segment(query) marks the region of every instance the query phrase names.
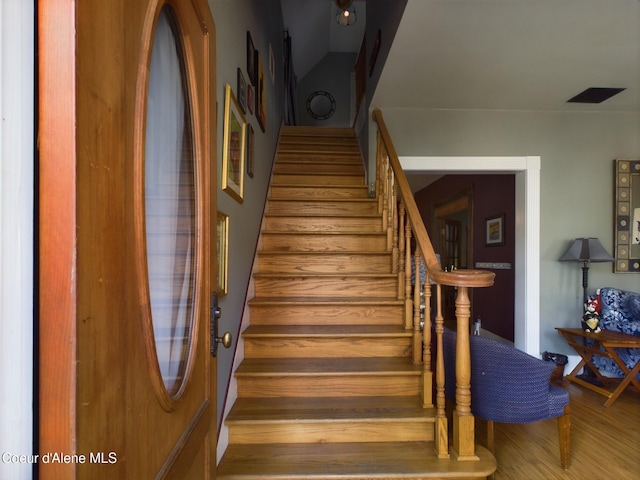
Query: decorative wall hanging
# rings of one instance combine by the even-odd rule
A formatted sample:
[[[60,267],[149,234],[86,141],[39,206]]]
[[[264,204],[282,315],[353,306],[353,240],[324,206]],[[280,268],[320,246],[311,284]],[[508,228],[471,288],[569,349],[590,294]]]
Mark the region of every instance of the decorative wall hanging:
[[[615,246],[614,255],[615,259],[614,266],[614,273],[640,273],[640,160],[614,160],[615,182],[615,213],[614,238]]]
[[[329,118],[334,114],[336,107],[336,103],[334,97],[329,92],[323,91],[315,91],[308,97],[306,107],[308,114],[312,117],[318,120],[324,120]]]
[[[217,212],[217,291],[219,296],[225,296],[228,292],[228,262],[229,216],[221,212]]]
[[[246,113],[247,108],[246,105],[246,99],[247,85],[243,75],[242,71],[239,67],[237,70],[237,98],[243,113]]]
[[[249,31],[247,31],[246,38],[247,44],[246,48],[247,62],[247,72],[250,84],[256,85],[256,61],[257,53],[255,49],[251,35]]]
[[[257,92],[256,105],[256,116],[262,131],[266,132],[266,112],[267,108],[266,103],[267,102],[266,95],[266,80],[262,60],[260,55],[257,55],[257,83],[256,88]]]
[[[243,202],[244,192],[244,184],[246,133],[246,122],[240,106],[229,84],[225,84],[225,91],[224,121],[223,134],[223,152],[222,175],[222,189],[239,202]]]
[[[485,221],[485,246],[499,246],[504,245],[504,228],[505,214],[493,216],[491,217],[487,217]]]
[[[254,178],[254,132],[253,128],[251,124],[247,124],[248,129],[247,132],[247,150],[246,148],[247,154],[247,173],[249,177]]]

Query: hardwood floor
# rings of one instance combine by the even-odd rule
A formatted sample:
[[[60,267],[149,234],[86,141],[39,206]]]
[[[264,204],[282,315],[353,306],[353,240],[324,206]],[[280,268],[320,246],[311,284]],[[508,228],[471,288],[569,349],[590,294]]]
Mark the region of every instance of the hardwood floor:
[[[498,467],[494,480],[640,480],[640,393],[629,387],[609,409],[603,406],[605,397],[576,385],[567,386],[571,396],[571,461],[568,471],[560,468],[557,426],[555,419],[524,425],[495,424],[495,451]],[[486,433],[485,423],[478,419],[476,423],[478,443],[485,445]]]

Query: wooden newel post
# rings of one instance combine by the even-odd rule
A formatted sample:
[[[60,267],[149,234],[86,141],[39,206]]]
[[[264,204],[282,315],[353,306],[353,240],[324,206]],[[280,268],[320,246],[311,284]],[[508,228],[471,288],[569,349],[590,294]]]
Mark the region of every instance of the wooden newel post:
[[[468,294],[468,287],[460,286],[458,290],[456,302],[457,333],[456,354],[456,409],[453,414],[453,450],[458,454],[458,460],[476,460],[480,459],[475,455],[475,431],[474,418],[471,412],[471,390],[470,386],[471,374],[469,333],[470,301]]]

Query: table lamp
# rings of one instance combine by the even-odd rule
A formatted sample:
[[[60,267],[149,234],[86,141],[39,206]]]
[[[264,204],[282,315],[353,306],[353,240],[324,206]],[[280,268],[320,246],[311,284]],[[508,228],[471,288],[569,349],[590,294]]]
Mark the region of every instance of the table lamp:
[[[588,272],[590,263],[601,262],[613,262],[614,260],[604,248],[597,238],[576,238],[566,252],[560,259],[560,261],[570,261],[583,262],[582,270],[583,270],[582,282],[583,290],[583,302],[587,303]]]

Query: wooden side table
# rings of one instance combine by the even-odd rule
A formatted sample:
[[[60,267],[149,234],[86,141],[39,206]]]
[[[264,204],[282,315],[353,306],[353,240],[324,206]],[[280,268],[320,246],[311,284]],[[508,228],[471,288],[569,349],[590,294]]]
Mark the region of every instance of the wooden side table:
[[[559,333],[564,336],[568,343],[580,356],[582,360],[565,378],[563,385],[573,382],[607,397],[604,407],[610,407],[630,382],[640,392],[640,383],[635,377],[640,371],[640,360],[630,370],[619,357],[616,348],[640,348],[640,336],[605,330],[598,333],[587,332],[579,328],[555,328]],[[619,366],[625,376],[621,381],[600,375],[598,368],[593,365],[591,358],[594,354],[611,359]],[[591,368],[604,387],[597,386],[581,379],[576,376],[585,365]],[[593,340],[593,346],[587,346],[583,339]],[[618,384],[612,391],[611,386]]]

